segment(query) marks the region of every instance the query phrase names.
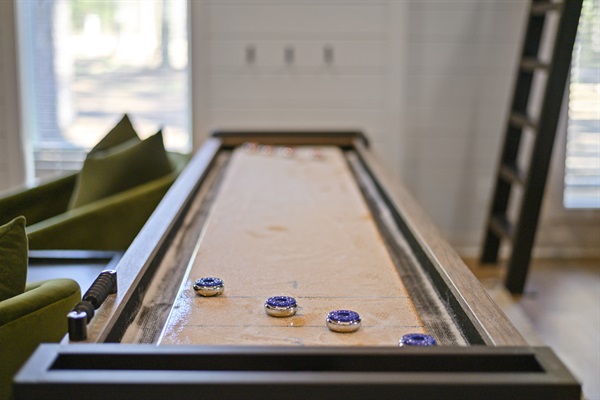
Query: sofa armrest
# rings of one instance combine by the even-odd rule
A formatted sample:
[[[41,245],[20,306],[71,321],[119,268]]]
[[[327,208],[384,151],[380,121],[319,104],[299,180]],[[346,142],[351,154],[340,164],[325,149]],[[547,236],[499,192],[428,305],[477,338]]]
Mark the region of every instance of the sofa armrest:
[[[25,293],[14,297],[0,303],[0,346],[2,353],[0,360],[0,400],[10,399],[10,396],[13,377],[41,342],[59,342],[67,331],[67,314],[81,298],[79,285],[71,279],[55,279],[27,284]]]
[[[22,318],[38,317],[49,312],[48,307],[52,308],[55,304],[71,298],[75,300],[70,306],[71,307],[81,299],[81,295],[79,285],[74,280],[68,279],[55,279],[49,280],[27,283],[25,291],[22,295],[15,296],[0,303],[0,330],[11,324],[19,323]],[[62,322],[66,325],[66,314],[64,314],[65,319]]]
[[[153,181],[68,211],[31,226],[27,227],[30,250],[48,249],[123,250],[125,251],[152,213],[177,176],[176,172]]]
[[[13,219],[17,216],[22,215],[26,216],[27,224],[31,225],[65,212],[66,210],[75,185],[77,174],[72,174],[29,188],[22,188],[3,193],[3,197],[0,200],[0,224]]]

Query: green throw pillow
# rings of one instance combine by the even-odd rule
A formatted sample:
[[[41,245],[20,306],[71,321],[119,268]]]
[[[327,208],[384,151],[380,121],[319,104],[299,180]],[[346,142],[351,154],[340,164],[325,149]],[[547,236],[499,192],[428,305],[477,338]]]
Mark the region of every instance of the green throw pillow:
[[[26,223],[25,217],[19,216],[8,223],[4,225],[0,226],[0,302],[23,293],[25,288],[27,274],[28,256],[28,241],[25,229]]]
[[[72,209],[90,203],[166,175],[171,172],[172,168],[164,148],[162,132],[160,131],[154,135],[142,141],[138,142],[131,140],[108,150],[88,155],[78,176],[76,186],[68,208]]]
[[[107,150],[115,146],[122,144],[131,140],[141,142],[127,114],[124,114],[121,120],[92,148],[88,154],[93,154],[98,152]]]

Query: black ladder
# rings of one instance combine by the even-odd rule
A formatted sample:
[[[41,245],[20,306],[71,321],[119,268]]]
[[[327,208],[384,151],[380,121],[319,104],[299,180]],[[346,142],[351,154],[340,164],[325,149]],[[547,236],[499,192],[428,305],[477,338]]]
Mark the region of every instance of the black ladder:
[[[583,0],[564,0],[560,2],[532,0],[527,28],[502,151],[497,173],[496,185],[486,227],[486,236],[480,261],[482,264],[497,263],[501,240],[511,240],[512,250],[508,263],[505,285],[511,293],[522,293],[529,266],[551,155],[565,88],[570,68],[572,54]],[[550,13],[557,13],[559,18],[554,40],[551,60],[547,62],[540,60],[539,56],[544,30],[544,25]],[[535,74],[547,74],[540,112],[538,119],[528,114],[529,98]],[[523,192],[516,221],[512,222],[506,217],[512,185],[521,185]],[[517,162],[523,131],[534,135],[531,155],[527,166],[520,167]]]

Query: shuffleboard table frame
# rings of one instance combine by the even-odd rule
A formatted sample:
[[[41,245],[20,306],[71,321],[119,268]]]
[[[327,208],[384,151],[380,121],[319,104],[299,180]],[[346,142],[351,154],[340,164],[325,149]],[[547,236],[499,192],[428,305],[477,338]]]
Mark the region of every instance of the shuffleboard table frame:
[[[417,203],[403,187],[390,178],[370,151],[364,135],[357,131],[324,131],[302,132],[278,131],[218,131],[200,149],[171,188],[118,264],[119,293],[108,298],[88,327],[89,336],[85,344],[71,344],[66,337],[61,345],[42,345],[15,378],[15,399],[110,398],[176,398],[200,394],[221,399],[246,398],[305,398],[310,397],[356,399],[376,396],[380,398],[437,398],[460,399],[479,398],[580,399],[580,385],[549,348],[529,346],[453,250],[441,236]],[[119,343],[127,327],[135,317],[147,288],[193,202],[199,194],[219,154],[246,142],[256,142],[273,145],[333,145],[355,154],[438,293],[462,330],[469,346],[440,346],[426,349],[326,347],[279,347],[159,346]]]

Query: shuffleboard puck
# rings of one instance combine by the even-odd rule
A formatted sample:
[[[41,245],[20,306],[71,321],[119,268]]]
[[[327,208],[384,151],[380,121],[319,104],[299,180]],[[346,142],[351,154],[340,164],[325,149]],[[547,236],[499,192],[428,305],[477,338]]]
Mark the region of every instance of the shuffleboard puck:
[[[296,300],[292,297],[286,296],[274,296],[267,299],[264,305],[265,311],[269,316],[278,317],[286,317],[293,316],[296,312],[298,307]]]
[[[336,310],[330,312],[327,317],[326,322],[327,326],[331,331],[339,333],[348,333],[356,331],[360,328],[361,324],[361,319],[358,313],[350,310]]]
[[[224,284],[222,280],[218,278],[214,277],[205,277],[198,279],[194,282],[193,287],[194,291],[199,295],[205,297],[210,297],[219,295],[223,293],[224,289]]]
[[[434,346],[437,344],[435,338],[429,335],[420,333],[410,333],[412,334],[407,334],[402,337],[399,342],[399,347],[412,346]]]

